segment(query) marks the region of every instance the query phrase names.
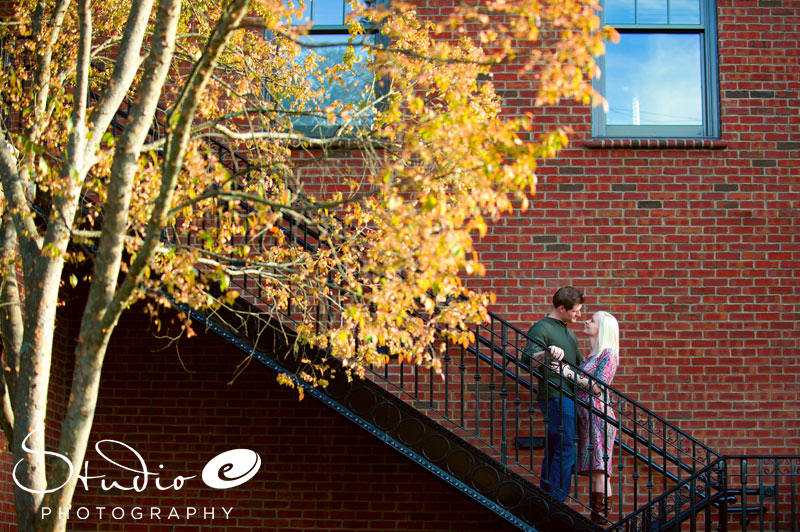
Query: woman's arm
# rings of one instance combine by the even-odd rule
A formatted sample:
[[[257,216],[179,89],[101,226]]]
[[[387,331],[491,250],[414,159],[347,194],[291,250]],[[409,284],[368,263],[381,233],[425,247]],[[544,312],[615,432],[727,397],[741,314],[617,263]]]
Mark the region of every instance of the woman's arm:
[[[582,374],[576,376],[576,372],[567,365],[563,363],[561,370],[561,374],[566,378],[573,381],[579,386],[588,392],[598,396],[602,395],[602,388],[599,382],[594,379],[590,379],[586,376]]]

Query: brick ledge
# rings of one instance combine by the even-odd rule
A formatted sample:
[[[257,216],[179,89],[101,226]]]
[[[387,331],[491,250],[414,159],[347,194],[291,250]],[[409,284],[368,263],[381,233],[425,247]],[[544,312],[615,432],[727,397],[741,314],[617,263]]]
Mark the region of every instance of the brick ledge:
[[[613,139],[595,139],[589,140],[584,143],[585,147],[591,149],[697,149],[710,150],[723,149],[727,148],[727,142],[717,139],[653,139],[615,138]]]

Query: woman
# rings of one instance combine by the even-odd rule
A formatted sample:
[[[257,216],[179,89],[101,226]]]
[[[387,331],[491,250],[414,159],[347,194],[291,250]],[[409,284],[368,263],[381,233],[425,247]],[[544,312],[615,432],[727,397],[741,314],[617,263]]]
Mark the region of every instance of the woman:
[[[584,475],[591,474],[591,496],[592,520],[597,523],[606,523],[605,518],[611,513],[612,499],[610,476],[614,441],[617,431],[616,425],[605,422],[604,413],[608,419],[617,420],[614,411],[607,403],[604,385],[609,385],[614,377],[618,365],[619,347],[619,329],[617,319],[608,312],[598,311],[586,322],[583,331],[590,339],[591,351],[579,366],[585,373],[576,376],[574,371],[567,366],[562,369],[563,375],[576,383],[578,400],[592,405],[593,409],[604,414],[599,414],[585,407],[577,408],[579,440],[578,473]]]

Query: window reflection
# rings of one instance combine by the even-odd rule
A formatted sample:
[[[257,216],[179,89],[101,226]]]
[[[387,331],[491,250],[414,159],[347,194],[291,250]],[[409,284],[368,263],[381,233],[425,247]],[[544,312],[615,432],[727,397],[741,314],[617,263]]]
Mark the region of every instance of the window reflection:
[[[311,24],[308,34],[300,38],[304,45],[295,61],[300,65],[310,56],[315,58],[316,70],[307,80],[312,92],[318,96],[306,103],[301,114],[292,119],[293,126],[311,136],[327,136],[343,125],[368,126],[374,119],[372,108],[376,98],[374,90],[375,75],[368,67],[368,48],[365,43],[376,45],[380,37],[375,31],[351,39],[347,25],[347,17],[352,11],[351,0],[285,0],[287,6],[302,13],[295,16],[289,23],[300,25]],[[335,118],[332,123],[328,121],[327,110],[334,102],[338,103],[333,111],[348,111],[350,118]],[[356,58],[355,65],[342,71],[333,67],[344,64],[350,46]],[[286,107],[294,107],[298,103],[290,97],[282,102]],[[331,68],[339,72],[327,74]]]
[[[350,104],[353,108],[353,112],[374,100],[373,89],[374,74],[366,66],[368,53],[365,47],[360,45],[366,37],[358,37],[353,44],[354,52],[359,61],[356,66],[342,73],[335,80],[329,81],[314,77],[309,80],[313,91],[325,87],[322,99],[313,103],[312,107],[318,107],[323,111],[331,102],[338,102],[345,105]],[[346,34],[325,34],[323,35],[309,35],[303,38],[310,44],[332,44],[341,43],[341,45],[312,48],[304,48],[296,60],[301,64],[309,54],[314,54],[317,58],[317,71],[322,74],[330,68],[342,63],[350,36]],[[325,118],[303,117],[296,120],[296,125],[305,126],[325,124]],[[364,124],[372,120],[372,113],[363,113],[354,124]]]
[[[669,7],[670,23],[675,24],[700,24],[700,8],[698,0],[670,0]]]
[[[665,24],[668,22],[667,17],[667,2],[664,0],[637,0],[637,24]]]
[[[613,81],[606,84],[606,98],[609,104],[609,111],[605,121],[609,125],[703,125],[703,110],[700,37],[696,34],[669,34],[663,33],[641,34],[630,33],[621,35],[619,44],[607,46],[604,79]]]
[[[635,0],[607,0],[604,7],[605,13],[605,20],[606,24],[635,24],[636,5]]]
[[[304,4],[301,18],[294,17],[291,21],[292,24],[300,25],[309,23],[313,21],[315,26],[342,26],[345,24],[346,16],[352,11],[352,7],[349,1],[341,0],[304,0]],[[291,8],[295,10],[299,10],[301,6],[301,0],[287,0],[286,4]]]
[[[345,24],[345,20],[346,14],[350,12],[351,8],[349,3],[342,1],[320,0],[313,0],[312,7],[313,18],[315,25],[341,25]]]

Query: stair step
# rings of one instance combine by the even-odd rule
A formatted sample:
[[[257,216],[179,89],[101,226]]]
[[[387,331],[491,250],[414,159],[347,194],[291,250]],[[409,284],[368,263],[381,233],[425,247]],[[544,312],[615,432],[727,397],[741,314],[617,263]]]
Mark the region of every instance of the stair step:
[[[516,437],[516,449],[544,449],[544,437]]]

